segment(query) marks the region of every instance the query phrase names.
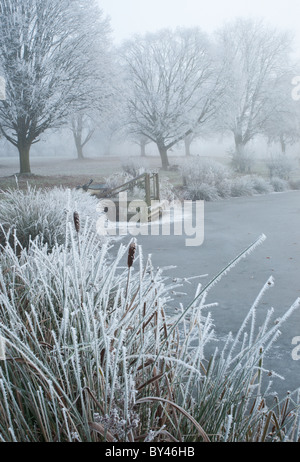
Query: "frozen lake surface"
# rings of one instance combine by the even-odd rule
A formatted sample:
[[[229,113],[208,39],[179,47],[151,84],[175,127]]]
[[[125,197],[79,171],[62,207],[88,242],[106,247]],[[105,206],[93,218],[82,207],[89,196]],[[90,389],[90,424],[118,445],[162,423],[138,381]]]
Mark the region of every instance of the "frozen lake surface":
[[[137,236],[137,242],[142,245],[144,254],[151,253],[154,266],[166,267],[173,264],[176,268],[168,270],[167,274],[172,278],[187,278],[203,274],[210,275],[199,282],[206,282],[215,275],[246,247],[257,239],[262,233],[268,238],[252,253],[231,270],[209,293],[207,303],[217,302],[219,305],[211,310],[215,323],[215,329],[219,338],[223,338],[230,331],[236,333],[259,292],[271,275],[275,280],[275,286],[268,290],[258,309],[257,324],[259,326],[269,308],[274,307],[274,319],[281,317],[300,295],[300,191],[289,192],[231,199],[215,202],[205,203],[204,242],[200,247],[185,247],[186,236]],[[292,338],[300,335],[300,308],[288,319],[281,330],[281,335],[270,352],[264,365],[266,369],[274,371],[285,377],[284,381],[274,377],[273,388],[282,398],[288,390],[294,390],[300,386],[300,361],[292,360]],[[188,294],[179,296],[173,302],[186,304],[193,297],[198,280],[191,279],[191,284],[185,284],[182,290]],[[128,236],[123,241],[127,241],[132,237]]]

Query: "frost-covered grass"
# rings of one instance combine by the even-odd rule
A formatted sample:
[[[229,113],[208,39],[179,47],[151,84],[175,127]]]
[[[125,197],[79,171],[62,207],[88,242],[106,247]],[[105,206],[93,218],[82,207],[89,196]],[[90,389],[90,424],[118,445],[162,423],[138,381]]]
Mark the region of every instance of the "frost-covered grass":
[[[144,256],[141,248],[134,240],[120,247],[116,257],[112,257],[109,242],[99,242],[92,220],[83,220],[76,214],[76,232],[71,221],[65,220],[65,238],[60,246],[57,242],[51,250],[39,240],[32,241],[17,254],[8,239],[0,254],[0,334],[5,342],[5,360],[0,362],[0,440],[24,442],[150,441],[273,441],[289,439],[297,441],[299,437],[298,396],[290,395],[285,407],[266,405],[270,377],[263,367],[263,360],[278,336],[282,323],[299,305],[298,299],[276,325],[272,321],[272,310],[267,312],[265,321],[258,330],[256,323],[256,309],[266,291],[273,287],[273,279],[268,280],[257,297],[237,335],[228,334],[225,346],[208,356],[207,350],[218,338],[210,311],[213,305],[207,303],[207,295],[220,279],[264,240],[264,235],[243,251],[211,280],[198,287],[195,297],[187,306],[179,305],[177,312],[169,310],[169,303],[176,286],[162,269],[154,269],[150,257]]]
[[[66,221],[72,221],[73,214],[73,210],[78,210],[83,220],[97,218],[97,200],[91,196],[85,193],[80,190],[59,188],[40,190],[28,186],[26,190],[17,189],[1,192],[0,209],[0,243],[5,244],[5,235],[13,245],[14,241],[14,233],[22,247],[28,247],[30,240],[39,239],[42,244],[47,244],[49,250],[53,249],[56,243],[61,244],[65,241],[65,233]]]
[[[281,171],[281,176],[271,176],[269,180],[259,175],[252,174],[244,175],[238,175],[218,162],[214,161],[204,160],[200,158],[195,158],[192,162],[183,164],[181,170],[184,186],[183,198],[189,200],[198,200],[213,201],[226,198],[234,197],[251,196],[259,194],[267,194],[271,192],[281,192],[291,188],[297,189],[297,183],[285,180],[287,173],[287,167],[291,164],[286,160],[276,164],[278,171]]]

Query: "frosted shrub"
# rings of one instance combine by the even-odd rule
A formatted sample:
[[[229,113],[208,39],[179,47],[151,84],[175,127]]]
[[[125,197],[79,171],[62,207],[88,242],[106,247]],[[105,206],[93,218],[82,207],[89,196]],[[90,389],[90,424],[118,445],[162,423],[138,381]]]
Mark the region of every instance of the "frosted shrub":
[[[250,173],[252,169],[253,165],[253,153],[247,149],[246,150],[245,148],[240,151],[232,151],[229,153],[231,157],[231,165],[234,171],[238,173]]]
[[[122,163],[122,167],[123,171],[133,178],[135,178],[144,173],[147,173],[149,170],[148,165],[146,161],[139,158],[135,158],[137,159],[129,159],[125,162]]]
[[[106,184],[108,188],[112,189],[116,188],[129,181],[133,179],[133,176],[126,172],[115,172],[106,178]]]
[[[39,239],[42,244],[47,244],[49,251],[57,244],[64,244],[66,223],[72,219],[73,210],[77,209],[81,216],[83,221],[86,219],[93,219],[96,223],[97,215],[97,200],[89,195],[79,190],[73,190],[61,188],[56,188],[49,190],[37,190],[34,188],[29,187],[24,191],[17,189],[1,193],[0,208],[0,243],[5,245],[6,235],[10,239],[11,245],[14,241],[14,233],[21,247],[28,247],[30,239]]]
[[[273,177],[277,177],[285,180],[289,180],[291,172],[292,172],[293,168],[293,162],[284,155],[273,155],[267,163],[267,167],[269,171],[269,175],[272,180]]]
[[[274,285],[271,278],[265,284],[236,336],[228,335],[224,346],[210,357],[206,355],[207,346],[217,339],[209,309],[215,305],[206,303],[207,295],[221,278],[264,240],[264,235],[243,251],[211,280],[198,287],[194,298],[185,308],[180,304],[171,312],[169,304],[181,282],[172,282],[161,268],[154,269],[150,257],[145,258],[135,240],[120,246],[113,257],[108,243],[100,244],[91,222],[80,223],[80,216],[76,216],[76,235],[70,222],[67,226],[64,246],[55,245],[51,253],[39,241],[31,242],[30,251],[23,249],[18,258],[9,244],[0,255],[0,335],[5,341],[6,360],[0,366],[0,440],[4,442],[73,442],[197,441],[239,441],[292,438],[296,441],[299,437],[298,401],[290,394],[289,401],[294,413],[288,417],[289,405],[281,417],[277,414],[278,403],[266,409],[264,403],[270,384],[262,366],[263,355],[271,351],[282,324],[299,305],[298,299],[277,324],[272,322],[272,311],[268,312],[260,329],[256,325],[256,309],[266,291]],[[266,380],[266,390],[262,385],[263,376]]]
[[[178,194],[174,186],[170,181],[169,178],[163,177],[162,179],[161,176],[159,180],[160,182],[160,186],[159,184],[160,192],[160,200],[162,201],[166,201],[170,203],[174,202],[174,201],[178,200]]]
[[[230,171],[219,165],[215,168],[215,163],[203,163],[199,169],[197,166],[193,169],[193,164],[185,166],[183,170],[185,174],[184,178],[186,183],[183,199],[194,200],[201,200],[212,201],[223,198],[246,196],[251,196],[255,194],[266,194],[274,191],[273,182],[276,188],[276,181],[279,188],[284,186],[288,183],[280,179],[274,179],[274,182],[270,181],[266,181],[263,177],[256,175],[252,175],[230,176]],[[201,169],[201,175],[198,173]]]
[[[248,196],[252,196],[255,192],[253,184],[252,177],[249,175],[244,175],[246,176],[237,177],[232,180],[231,187],[231,196],[233,197]]]
[[[201,157],[194,157],[191,162],[190,160],[183,163],[180,168],[181,168],[182,175],[186,184],[188,184],[192,181],[200,184],[203,183],[208,184],[214,186],[226,179],[230,178],[230,171],[226,167],[219,163],[215,161],[199,158]]]
[[[182,172],[185,191],[184,198],[191,200],[203,200],[210,201],[224,198],[246,196],[251,196],[254,194],[266,194],[272,192],[274,189],[271,181],[266,181],[263,177],[256,175],[243,175],[235,176],[231,170],[216,162],[203,160],[198,159],[184,163],[181,168]]]
[[[290,180],[288,183],[289,187],[293,190],[300,190],[300,180]]]
[[[265,194],[270,193],[273,189],[271,184],[262,177],[256,175],[252,175],[251,178],[252,183],[252,187],[254,191],[254,193],[261,194]]]
[[[285,180],[281,178],[277,177],[273,177],[272,179],[271,177],[270,183],[275,193],[276,192],[281,192],[285,191],[289,189],[289,183]]]
[[[216,185],[217,192],[219,197],[222,198],[227,198],[231,196],[232,179],[226,178],[222,180]]]
[[[218,199],[219,197],[217,188],[213,185],[205,183],[200,183],[197,181],[192,181],[188,183],[185,193],[184,198],[188,200],[192,200],[194,201],[198,200],[213,201]]]
[[[219,163],[214,161],[201,159],[202,158],[193,158],[193,161],[187,161],[181,166],[181,170],[186,190],[185,198],[191,200],[205,200],[209,201],[218,199],[218,197],[228,197],[230,192],[230,172],[226,167]]]

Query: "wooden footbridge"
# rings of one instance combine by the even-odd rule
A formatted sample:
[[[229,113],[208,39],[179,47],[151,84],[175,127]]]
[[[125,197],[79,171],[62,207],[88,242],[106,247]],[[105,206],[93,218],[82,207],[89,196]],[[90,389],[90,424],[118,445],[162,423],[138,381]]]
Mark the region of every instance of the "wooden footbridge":
[[[123,192],[127,192],[127,207],[133,201],[138,208],[138,202],[140,201],[142,207],[146,202],[147,208],[148,221],[152,221],[159,218],[162,207],[160,195],[160,190],[159,173],[144,173],[135,178],[114,188],[110,188],[104,183],[95,184],[92,179],[84,185],[79,186],[75,189],[82,189],[102,200],[108,199],[114,202],[117,210],[117,221],[119,216],[118,212],[119,200],[119,194]],[[135,186],[138,186],[141,192],[142,197],[133,197],[133,191]],[[128,213],[128,217],[135,214],[136,213]]]

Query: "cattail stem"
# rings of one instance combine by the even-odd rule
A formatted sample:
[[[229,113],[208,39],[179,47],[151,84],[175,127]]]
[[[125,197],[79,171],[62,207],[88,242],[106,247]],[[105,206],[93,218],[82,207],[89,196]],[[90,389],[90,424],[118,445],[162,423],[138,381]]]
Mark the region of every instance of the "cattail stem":
[[[129,247],[128,254],[127,264],[128,268],[128,272],[126,290],[126,300],[127,300],[129,285],[131,272],[131,268],[132,268],[135,256],[136,248],[136,240],[134,239],[131,243]]]
[[[80,220],[78,212],[75,211],[73,214],[74,225],[77,235],[78,248],[79,254],[79,258],[80,256],[80,242],[79,238],[80,226]]]
[[[75,229],[78,234],[80,230],[80,221],[78,212],[75,211],[73,215]]]
[[[128,254],[128,262],[127,262],[129,270],[132,267],[134,260],[136,249],[136,242],[137,241],[133,240],[130,245],[129,247]]]
[[[81,256],[80,239],[79,235],[80,231],[80,219],[79,215],[77,211],[76,210],[73,214],[74,225],[76,232],[77,236],[78,252],[79,258],[81,261]],[[80,293],[81,299],[81,306],[82,308],[83,300],[83,282],[82,273],[81,275]]]

